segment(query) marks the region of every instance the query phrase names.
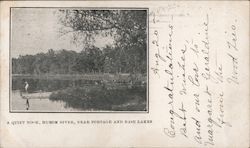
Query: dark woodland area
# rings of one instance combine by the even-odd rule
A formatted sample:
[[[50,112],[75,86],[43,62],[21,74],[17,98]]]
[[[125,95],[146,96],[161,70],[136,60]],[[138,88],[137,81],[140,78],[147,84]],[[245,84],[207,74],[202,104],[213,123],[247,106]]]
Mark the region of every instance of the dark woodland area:
[[[146,65],[146,52],[142,49],[139,48],[135,49],[132,48],[128,49],[121,49],[117,48],[107,47],[102,50],[96,47],[92,47],[83,50],[79,53],[72,51],[65,50],[55,51],[51,49],[46,53],[39,53],[35,55],[29,55],[21,56],[12,59],[12,73],[15,74],[75,74],[98,73],[113,73],[111,74],[120,73],[132,73],[130,74],[138,73],[142,74],[146,73],[147,68]]]

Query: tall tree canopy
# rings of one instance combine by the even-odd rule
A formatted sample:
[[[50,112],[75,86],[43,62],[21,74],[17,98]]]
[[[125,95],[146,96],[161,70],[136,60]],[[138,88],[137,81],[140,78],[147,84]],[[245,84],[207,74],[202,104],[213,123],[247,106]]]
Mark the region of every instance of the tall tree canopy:
[[[139,47],[146,48],[147,30],[147,10],[89,10],[67,9],[63,9],[59,11],[59,21],[62,25],[61,32],[64,35],[70,33],[72,33],[74,37],[74,41],[81,42],[85,44],[89,44],[93,40],[96,35],[109,36],[114,38],[116,42],[115,41],[116,46],[123,47],[137,46]]]

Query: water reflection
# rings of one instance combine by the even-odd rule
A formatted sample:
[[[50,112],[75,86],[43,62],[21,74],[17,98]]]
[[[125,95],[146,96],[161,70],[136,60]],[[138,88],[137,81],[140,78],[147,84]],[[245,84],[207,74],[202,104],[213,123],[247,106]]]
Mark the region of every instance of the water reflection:
[[[93,110],[98,111],[104,110],[115,111],[146,111],[146,84],[139,84],[139,85],[120,82],[104,83],[100,81],[74,80],[64,80],[28,79],[14,78],[12,82],[11,111],[30,111],[51,112],[74,111],[89,111]]]
[[[11,96],[11,111],[37,111],[46,112],[69,111],[77,111],[77,110],[70,107],[66,107],[66,103],[62,101],[52,101],[48,98],[42,97],[44,98],[33,98],[29,96],[26,97],[24,93],[23,95],[20,90],[13,90]],[[45,93],[49,93],[51,92],[47,92]]]
[[[14,111],[68,111],[74,111],[79,110],[69,106],[66,102],[58,100],[57,101],[53,101],[49,99],[50,94],[55,91],[62,90],[66,88],[79,86],[80,87],[86,86],[89,85],[94,85],[95,82],[84,80],[72,81],[74,80],[61,80],[31,79],[13,78],[12,83],[12,89],[11,106],[11,110]]]
[[[18,90],[25,91],[25,88],[27,84],[24,82],[27,82],[29,86],[28,91],[29,93],[39,91],[49,92],[58,90],[63,89],[70,87],[77,86],[82,87],[82,86],[94,84],[96,82],[84,80],[59,80],[35,79],[30,79],[14,78],[12,81],[12,90]]]

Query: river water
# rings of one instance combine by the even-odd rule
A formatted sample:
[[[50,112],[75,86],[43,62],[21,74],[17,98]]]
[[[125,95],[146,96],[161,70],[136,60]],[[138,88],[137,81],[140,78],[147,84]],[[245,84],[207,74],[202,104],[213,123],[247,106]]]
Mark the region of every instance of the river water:
[[[29,105],[27,108],[27,99],[24,99],[21,95],[19,90],[13,90],[10,102],[11,104],[11,111],[15,112],[15,111],[19,112],[22,111],[33,112],[31,111],[38,112],[57,112],[72,111],[76,111],[78,110],[68,107],[66,107],[66,103],[62,101],[52,101],[48,99],[50,98],[44,98],[44,97],[40,99],[38,98],[30,98],[28,99]]]
[[[77,81],[72,80],[68,80],[38,79],[31,79],[16,78],[12,80],[12,90],[10,98],[10,111],[13,112],[78,112],[84,111],[88,112],[106,110],[112,111],[118,110],[133,111],[135,110],[144,111],[146,107],[146,88],[144,92],[143,86],[139,88],[137,93],[133,88],[133,92],[130,85],[126,83],[116,83],[112,82],[103,84],[98,81],[77,80]],[[104,86],[106,91],[111,93],[106,93],[106,97],[103,97],[102,93],[105,91],[101,91]],[[60,97],[58,98],[55,97],[55,93],[62,91],[63,95],[56,95]],[[26,93],[25,87],[26,81],[29,85]],[[50,95],[54,91],[54,97],[49,99]],[[119,91],[115,92],[111,91],[114,89],[118,89],[119,87]],[[86,102],[86,97],[91,100]],[[71,90],[66,90],[69,88],[75,88]],[[88,97],[86,92],[90,92]],[[83,88],[87,91],[82,91]],[[70,94],[75,92],[75,95]],[[137,101],[137,104],[132,103]],[[78,90],[77,88],[82,88]],[[102,98],[104,99],[97,99]],[[86,93],[86,96],[84,94]]]

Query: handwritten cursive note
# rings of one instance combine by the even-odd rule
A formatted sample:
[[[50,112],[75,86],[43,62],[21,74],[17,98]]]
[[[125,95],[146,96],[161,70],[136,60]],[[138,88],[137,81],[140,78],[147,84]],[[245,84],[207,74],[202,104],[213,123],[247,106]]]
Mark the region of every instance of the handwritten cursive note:
[[[240,24],[237,16],[233,15],[222,24],[219,21],[217,12],[210,7],[201,13],[197,14],[195,10],[177,11],[181,8],[174,10],[162,7],[153,9],[150,13],[150,29],[152,37],[150,43],[152,58],[152,62],[150,65],[150,71],[159,88],[158,93],[161,94],[161,99],[163,106],[164,114],[166,121],[162,130],[164,135],[171,140],[182,138],[193,142],[199,146],[212,146],[221,145],[220,136],[226,136],[224,130],[235,131],[238,125],[234,125],[234,119],[229,115],[234,113],[230,109],[230,101],[236,101],[232,96],[232,92],[237,93],[237,90],[230,90],[236,88],[241,85],[240,76],[241,75],[240,68],[241,52],[239,40],[242,40],[240,35],[239,37]]]

